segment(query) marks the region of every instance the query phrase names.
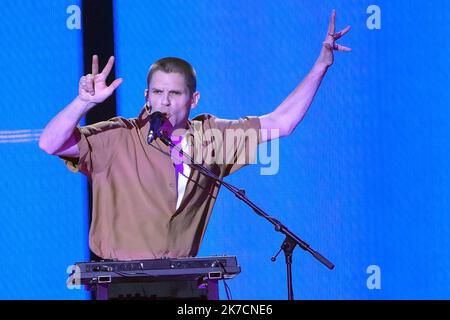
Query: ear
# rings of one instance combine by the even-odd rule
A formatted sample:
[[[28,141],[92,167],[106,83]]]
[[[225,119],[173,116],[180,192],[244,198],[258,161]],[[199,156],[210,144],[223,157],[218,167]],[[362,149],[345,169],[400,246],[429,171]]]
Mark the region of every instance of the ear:
[[[146,104],[149,108],[150,105],[148,93],[148,89],[145,89],[144,94],[146,102]]]
[[[191,109],[193,109],[198,105],[200,98],[200,93],[197,91],[198,92],[194,92],[191,99]]]

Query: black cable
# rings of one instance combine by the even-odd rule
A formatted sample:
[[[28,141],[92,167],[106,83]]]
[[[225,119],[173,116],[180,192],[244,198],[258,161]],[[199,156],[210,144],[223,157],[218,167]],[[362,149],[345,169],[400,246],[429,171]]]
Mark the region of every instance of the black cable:
[[[227,296],[227,300],[232,300],[232,296],[231,291],[225,278],[225,274],[227,274],[225,267],[220,260],[216,259],[215,261],[219,266],[221,269],[223,274],[222,276],[222,280],[224,284],[224,288]]]

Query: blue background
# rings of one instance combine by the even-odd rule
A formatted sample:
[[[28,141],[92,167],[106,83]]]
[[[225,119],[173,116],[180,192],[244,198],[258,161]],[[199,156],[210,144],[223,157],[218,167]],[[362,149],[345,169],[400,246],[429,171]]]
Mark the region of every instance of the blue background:
[[[15,1],[7,0],[0,3],[0,66],[0,85],[2,121],[0,128],[0,149],[3,166],[0,182],[1,219],[0,244],[0,262],[1,268],[0,299],[85,299],[89,295],[81,290],[69,290],[66,285],[66,270],[73,262],[88,260],[89,254],[87,246],[87,212],[85,178],[80,175],[70,175],[59,159],[46,155],[38,146],[39,134],[54,115],[76,96],[78,88],[78,80],[82,73],[82,43],[81,30],[69,30],[65,23],[69,16],[66,12],[67,7],[78,2],[66,0],[42,1]],[[29,130],[18,134],[6,134],[15,130]]]
[[[446,1],[255,1],[134,1],[116,0],[114,4],[116,65],[116,76],[126,79],[117,92],[117,115],[135,118],[143,105],[147,71],[153,61],[166,56],[178,56],[191,62],[197,71],[201,101],[191,116],[205,112],[230,119],[248,115],[262,115],[275,109],[310,70],[320,51],[332,8],[337,9],[337,32],[349,24],[353,28],[339,43],[354,48],[352,53],[338,52],[307,115],[292,135],[279,141],[279,169],[276,175],[261,175],[262,163],[249,166],[227,178],[229,182],[246,189],[249,197],[263,209],[283,222],[299,236],[336,265],[332,272],[300,248],[295,249],[293,265],[294,290],[297,299],[450,299],[449,135],[450,131],[449,57],[450,45],[448,39],[450,3]],[[4,168],[1,178],[1,218],[0,245],[3,276],[0,282],[0,299],[82,299],[88,296],[83,290],[68,290],[65,285],[66,267],[74,262],[88,259],[85,178],[67,171],[61,161],[42,152],[37,145],[38,135],[52,117],[75,97],[82,70],[81,30],[68,30],[66,8],[78,1],[8,1],[1,2],[0,39],[3,49],[0,53],[2,109],[3,119],[0,129],[0,146]],[[284,239],[270,225],[223,188],[217,202],[199,255],[236,254],[243,273],[228,282],[235,299],[286,299],[286,280],[284,259],[281,254],[276,264],[270,261]],[[366,269],[372,265],[380,266],[381,289],[368,290]],[[368,5],[381,7],[381,30],[367,29]],[[11,137],[11,130],[31,130],[30,142]],[[222,285],[220,298],[226,298]]]

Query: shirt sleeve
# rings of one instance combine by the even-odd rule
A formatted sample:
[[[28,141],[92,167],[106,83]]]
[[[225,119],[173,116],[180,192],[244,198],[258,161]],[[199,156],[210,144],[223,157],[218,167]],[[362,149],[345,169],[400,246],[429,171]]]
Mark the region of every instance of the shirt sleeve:
[[[261,143],[261,126],[259,118],[255,116],[247,116],[236,120],[230,120],[215,118],[213,127],[217,128],[221,132],[222,138],[222,145],[219,149],[216,157],[223,176],[226,176],[235,172],[248,164],[255,163],[257,156],[258,144]]]
[[[122,137],[123,133],[122,127],[118,121],[113,120],[109,120],[82,127],[78,126],[75,129],[75,134],[79,151],[79,158],[72,158],[61,156],[59,156],[64,162],[68,169],[73,172],[80,172],[89,177],[106,169],[110,164],[116,149],[116,146]]]

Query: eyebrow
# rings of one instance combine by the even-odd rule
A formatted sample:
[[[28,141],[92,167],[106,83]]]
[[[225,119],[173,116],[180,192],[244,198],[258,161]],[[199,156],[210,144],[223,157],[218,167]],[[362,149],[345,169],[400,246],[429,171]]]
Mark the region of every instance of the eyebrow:
[[[169,92],[180,93],[184,92],[184,90],[182,89],[175,89],[173,90],[169,90]],[[155,87],[150,89],[153,91],[163,91],[165,90]]]

